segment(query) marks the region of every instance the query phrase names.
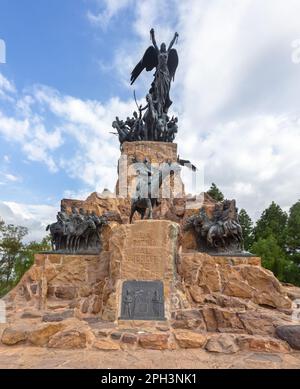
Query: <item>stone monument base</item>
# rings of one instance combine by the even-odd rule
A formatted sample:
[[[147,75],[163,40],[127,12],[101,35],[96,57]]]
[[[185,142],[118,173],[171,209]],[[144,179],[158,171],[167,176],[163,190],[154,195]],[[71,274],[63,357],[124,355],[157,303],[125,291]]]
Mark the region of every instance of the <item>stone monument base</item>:
[[[172,297],[175,291],[177,250],[179,227],[176,223],[160,220],[146,220],[120,226],[113,231],[110,241],[110,267],[109,271],[110,287],[112,291],[110,298],[111,303],[103,312],[103,318],[127,320],[161,320],[170,319],[172,309],[171,305]]]
[[[36,254],[34,265],[27,271],[18,285],[5,297],[7,318],[7,323],[0,326],[1,342],[6,345],[22,344],[54,348],[91,348],[103,350],[133,349],[137,348],[150,349],[204,348],[209,351],[226,353],[244,350],[271,352],[290,352],[289,344],[277,337],[285,331],[277,330],[293,323],[291,300],[286,295],[295,296],[295,287],[292,293],[277,280],[271,272],[261,267],[260,258],[244,257],[213,256],[195,251],[184,252],[178,239],[179,227],[177,223],[157,220],[147,220],[124,225],[114,224],[103,245],[105,250],[99,255]]]

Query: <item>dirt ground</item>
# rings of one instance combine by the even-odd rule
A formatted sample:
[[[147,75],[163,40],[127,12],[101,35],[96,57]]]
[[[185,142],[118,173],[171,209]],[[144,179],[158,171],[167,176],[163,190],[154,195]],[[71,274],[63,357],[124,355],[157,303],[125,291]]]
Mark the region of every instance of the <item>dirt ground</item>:
[[[176,368],[213,369],[224,368],[229,369],[233,368],[244,369],[249,368],[272,369],[283,369],[287,368],[300,369],[300,352],[289,354],[277,354],[250,352],[240,352],[235,354],[229,355],[209,353],[201,349],[194,349],[170,351],[143,350],[127,351],[102,351],[85,349],[81,350],[58,350],[34,347],[14,346],[8,347],[4,346],[0,346],[0,368],[22,368],[26,369],[33,368],[54,368],[58,369],[75,368],[135,368],[139,369],[158,368]]]

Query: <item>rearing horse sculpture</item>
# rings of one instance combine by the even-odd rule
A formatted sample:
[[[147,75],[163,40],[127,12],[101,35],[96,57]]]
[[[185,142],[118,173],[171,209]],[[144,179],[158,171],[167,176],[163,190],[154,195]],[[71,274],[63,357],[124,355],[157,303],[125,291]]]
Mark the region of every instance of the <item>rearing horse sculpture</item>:
[[[170,175],[174,175],[175,171],[179,169],[178,164],[165,163],[158,169],[151,167],[149,162],[145,159],[141,167],[138,171],[138,182],[136,186],[136,190],[134,195],[131,201],[131,211],[129,220],[131,224],[133,217],[136,211],[141,215],[141,219],[153,219],[153,208],[159,204],[160,191],[165,178],[170,177]]]

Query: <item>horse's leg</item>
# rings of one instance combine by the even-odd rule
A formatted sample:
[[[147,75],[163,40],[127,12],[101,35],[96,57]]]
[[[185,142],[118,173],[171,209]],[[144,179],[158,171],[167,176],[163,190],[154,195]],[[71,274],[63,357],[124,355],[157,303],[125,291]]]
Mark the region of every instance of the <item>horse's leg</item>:
[[[74,249],[74,240],[75,238],[73,234],[70,236],[69,247],[70,252],[72,252]]]
[[[224,250],[226,246],[225,241],[225,240],[222,236],[221,240]]]
[[[147,205],[147,219],[152,219],[153,217],[153,211],[151,199],[148,198],[146,201]]]
[[[74,241],[74,252],[77,252],[78,250],[78,249],[80,242],[80,235],[75,234]]]
[[[130,225],[132,222],[133,217],[136,210],[135,206],[132,206],[131,209],[131,210],[129,221]]]
[[[81,241],[81,236],[79,236],[77,237],[76,252],[78,252],[80,247]]]
[[[211,231],[209,229],[207,236],[207,240],[208,244],[212,247],[216,246],[215,245],[213,241],[213,236]]]
[[[74,234],[72,241],[72,252],[75,252],[76,250],[77,240],[77,236]]]
[[[89,242],[91,238],[92,234],[87,234],[86,239],[85,237],[85,242],[86,250],[88,250],[89,246]]]
[[[60,249],[59,242],[59,236],[58,233],[55,237],[55,249],[56,251]]]
[[[67,234],[66,239],[66,251],[69,251],[70,240],[70,236],[71,235]]]

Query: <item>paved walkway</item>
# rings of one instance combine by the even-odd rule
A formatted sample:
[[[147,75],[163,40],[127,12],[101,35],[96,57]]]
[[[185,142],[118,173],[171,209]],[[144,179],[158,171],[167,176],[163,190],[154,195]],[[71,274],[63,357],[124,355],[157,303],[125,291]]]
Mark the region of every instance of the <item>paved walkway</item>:
[[[58,350],[24,346],[11,346],[13,347],[0,346],[0,368],[141,368],[145,369],[150,368],[193,368],[197,369],[204,368],[262,368],[260,369],[289,368],[300,369],[300,352],[291,354],[273,354],[249,352],[241,352],[231,355],[209,353],[201,349],[196,349],[169,351],[144,350],[128,351],[106,351],[90,350],[86,349],[82,350]]]

